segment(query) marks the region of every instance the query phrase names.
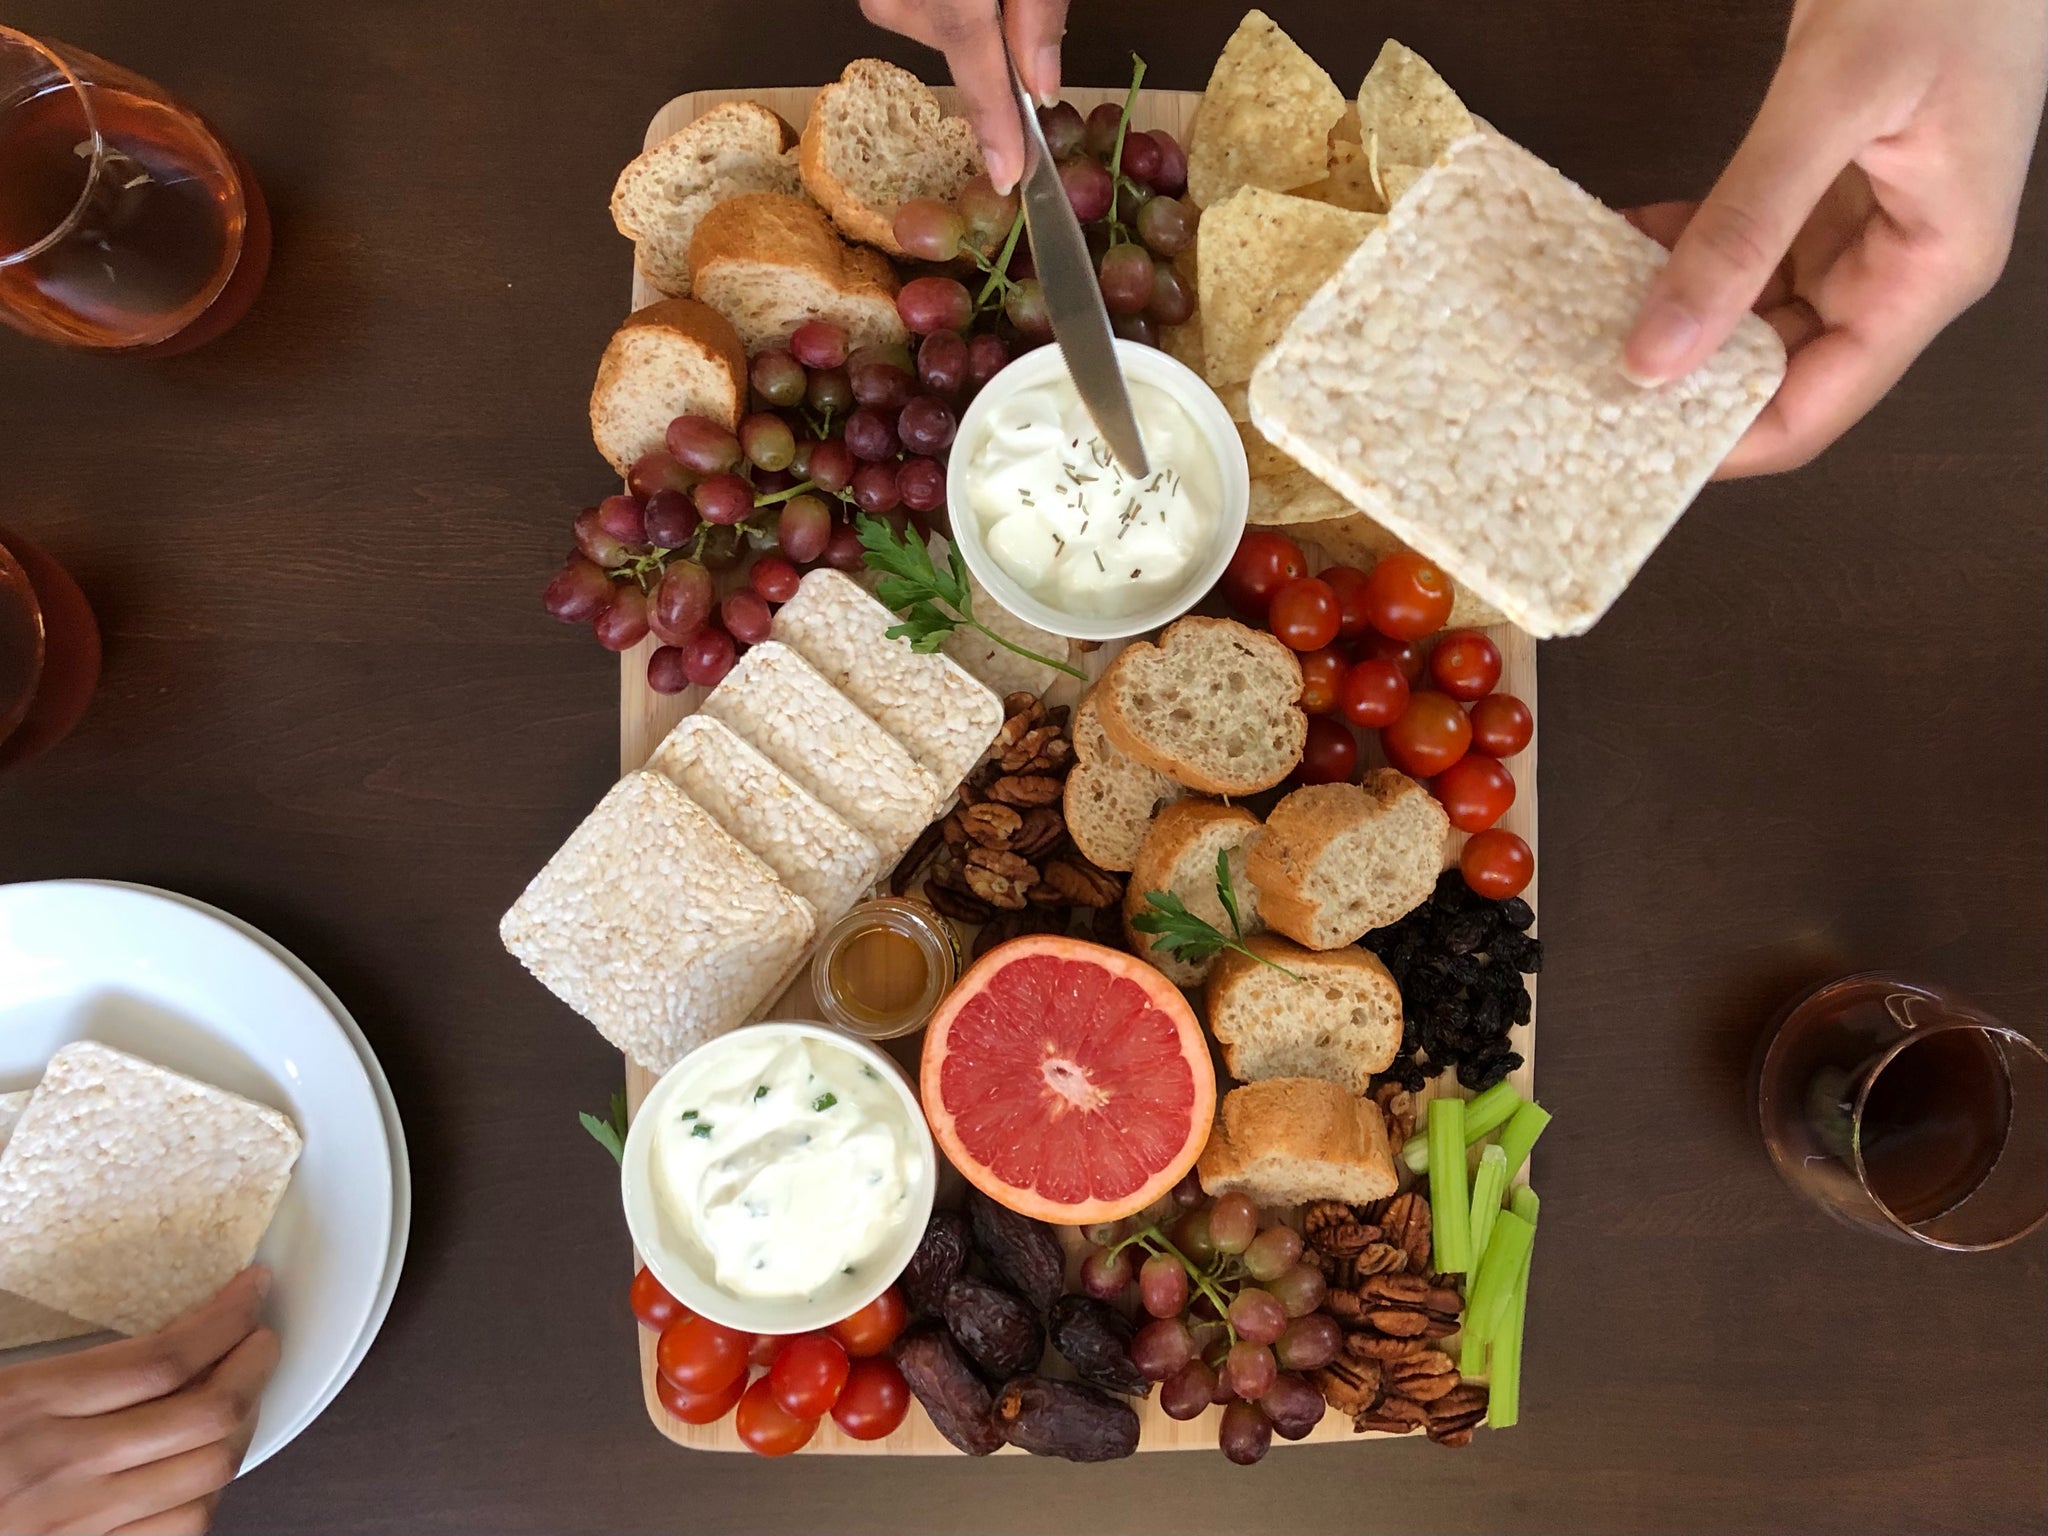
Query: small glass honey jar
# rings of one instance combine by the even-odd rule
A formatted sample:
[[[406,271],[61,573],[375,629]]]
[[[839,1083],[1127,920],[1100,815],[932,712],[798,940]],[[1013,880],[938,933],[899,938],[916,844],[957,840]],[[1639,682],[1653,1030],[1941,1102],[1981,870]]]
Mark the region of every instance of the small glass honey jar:
[[[813,992],[826,1020],[869,1040],[892,1040],[920,1030],[957,980],[963,959],[951,926],[943,916],[921,902],[879,896],[852,908],[827,932],[813,956],[811,971]]]

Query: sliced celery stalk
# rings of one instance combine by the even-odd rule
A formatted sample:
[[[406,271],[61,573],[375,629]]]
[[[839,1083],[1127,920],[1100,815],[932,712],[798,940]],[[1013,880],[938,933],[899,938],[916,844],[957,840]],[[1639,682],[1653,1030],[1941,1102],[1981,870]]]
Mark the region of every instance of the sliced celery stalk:
[[[1498,1144],[1507,1158],[1508,1177],[1511,1181],[1527,1158],[1534,1144],[1552,1117],[1537,1103],[1529,1101],[1516,1110],[1501,1133]]]
[[[1463,1359],[1480,1360],[1497,1338],[1511,1300],[1523,1261],[1533,1244],[1534,1225],[1510,1212],[1502,1212],[1496,1221],[1486,1254],[1481,1258],[1469,1288],[1463,1324],[1466,1337],[1461,1341],[1461,1374]]]
[[[1492,1429],[1511,1428],[1518,1420],[1520,1370],[1532,1253],[1524,1258],[1503,1324],[1491,1347],[1491,1375],[1489,1380],[1487,1422]]]
[[[1467,1273],[1475,1263],[1469,1239],[1469,1200],[1464,1153],[1464,1102],[1452,1096],[1431,1101],[1427,1110],[1427,1127],[1433,1153],[1429,1175],[1434,1267],[1441,1273]]]
[[[1537,1223],[1540,1202],[1534,1188],[1524,1185],[1514,1191],[1510,1201],[1509,1207],[1514,1213],[1533,1225]]]
[[[1512,1083],[1503,1080],[1466,1101],[1464,1142],[1468,1148],[1508,1121],[1524,1100]],[[1402,1147],[1401,1156],[1410,1171],[1418,1175],[1427,1172],[1429,1167],[1428,1138],[1426,1132],[1413,1135]]]
[[[1481,1255],[1485,1253],[1496,1219],[1501,1213],[1506,1180],[1506,1157],[1498,1146],[1488,1146],[1482,1154],[1473,1180],[1469,1224],[1469,1241],[1472,1253]]]

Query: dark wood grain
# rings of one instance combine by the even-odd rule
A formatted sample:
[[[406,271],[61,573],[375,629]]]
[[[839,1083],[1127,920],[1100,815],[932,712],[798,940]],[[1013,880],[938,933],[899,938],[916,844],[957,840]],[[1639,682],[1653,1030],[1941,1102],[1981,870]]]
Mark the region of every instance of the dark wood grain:
[[[128,62],[203,104],[260,171],[278,218],[270,288],[241,329],[190,358],[142,363],[64,355],[0,332],[0,511],[72,564],[106,623],[106,682],[89,721],[63,749],[0,780],[0,880],[105,875],[175,886],[254,920],[318,968],[359,1017],[392,1075],[409,1125],[419,1203],[407,1276],[378,1348],[321,1422],[229,1496],[220,1525],[246,1531],[850,1530],[2018,1530],[2048,1519],[2042,1240],[1967,1260],[1880,1243],[1837,1227],[1778,1188],[1746,1115],[1744,1069],[1760,1021],[1785,993],[1828,972],[1886,964],[1946,980],[2035,1032],[2043,1020],[2048,731],[2044,194],[2037,162],[2009,276],[1840,447],[1800,475],[1710,490],[1594,635],[1544,647],[1544,1096],[1559,1120],[1536,1161],[1545,1199],[1522,1427],[1452,1454],[1424,1444],[1284,1451],[1250,1472],[1201,1455],[1108,1465],[694,1458],[658,1438],[639,1405],[613,1170],[573,1121],[616,1085],[619,1059],[498,950],[495,918],[614,772],[613,661],[541,617],[535,591],[566,544],[564,513],[606,487],[582,414],[591,367],[625,300],[628,255],[603,211],[610,182],[659,104],[685,88],[823,80],[862,51],[933,63],[863,25],[851,0],[264,4],[241,0],[15,0],[6,18]],[[1698,194],[1737,139],[1769,75],[1785,7],[1762,0],[1407,0],[1362,4],[1269,6],[1348,87],[1390,30],[1432,58],[1481,111],[1613,201]],[[1183,0],[1075,6],[1069,78],[1109,84],[1141,47],[1160,86],[1198,88],[1238,8]]]

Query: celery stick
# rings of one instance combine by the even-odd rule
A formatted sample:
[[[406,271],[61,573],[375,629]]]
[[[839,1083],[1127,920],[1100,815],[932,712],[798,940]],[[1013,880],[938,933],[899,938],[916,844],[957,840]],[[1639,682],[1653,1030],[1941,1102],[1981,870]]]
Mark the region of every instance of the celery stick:
[[[1506,1159],[1499,1146],[1488,1146],[1483,1152],[1473,1181],[1469,1223],[1469,1243],[1473,1254],[1484,1255],[1496,1220],[1502,1209],[1502,1199],[1506,1181]]]
[[[1533,1100],[1519,1107],[1503,1129],[1498,1143],[1507,1158],[1508,1178],[1512,1180],[1527,1158],[1534,1144],[1551,1118],[1550,1114]]]
[[[1495,1430],[1513,1426],[1518,1420],[1520,1368],[1531,1265],[1529,1257],[1525,1257],[1520,1269],[1515,1291],[1502,1327],[1492,1344],[1492,1362],[1488,1393],[1487,1424]]]
[[[1432,1101],[1427,1108],[1427,1124],[1433,1155],[1429,1178],[1434,1251],[1432,1264],[1441,1273],[1464,1273],[1472,1268],[1474,1261],[1469,1239],[1469,1197],[1464,1154],[1464,1101],[1450,1096]]]
[[[1540,1202],[1533,1188],[1525,1185],[1518,1188],[1513,1192],[1509,1207],[1514,1213],[1535,1226],[1537,1221]]]
[[[1463,1325],[1470,1336],[1460,1348],[1483,1350],[1496,1341],[1518,1277],[1521,1265],[1533,1242],[1534,1226],[1511,1212],[1504,1212],[1497,1218],[1486,1254],[1480,1259],[1469,1290]]]
[[[1503,1080],[1466,1101],[1464,1142],[1467,1147],[1477,1143],[1507,1121],[1523,1101],[1519,1092],[1510,1082]],[[1410,1138],[1401,1148],[1401,1157],[1412,1173],[1421,1174],[1429,1171],[1428,1139],[1426,1133],[1418,1133]]]

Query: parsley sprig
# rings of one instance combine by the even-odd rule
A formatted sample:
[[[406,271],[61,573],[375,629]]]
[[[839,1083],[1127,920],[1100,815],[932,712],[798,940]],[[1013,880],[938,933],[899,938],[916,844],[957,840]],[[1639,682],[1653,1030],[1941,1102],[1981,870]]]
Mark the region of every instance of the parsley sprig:
[[[1241,953],[1297,981],[1305,980],[1297,973],[1261,955],[1245,944],[1239,902],[1230,871],[1227,851],[1219,850],[1216,863],[1216,892],[1232,926],[1231,936],[1191,911],[1179,895],[1170,891],[1147,891],[1145,899],[1151,909],[1131,919],[1131,926],[1137,931],[1155,936],[1155,948],[1187,963],[1199,963],[1226,949]]]
[[[949,546],[948,570],[939,570],[923,540],[911,530],[899,535],[887,522],[862,514],[855,523],[867,566],[883,574],[876,588],[877,599],[905,620],[887,631],[889,638],[908,638],[914,651],[927,654],[937,651],[945,634],[964,625],[1018,655],[1053,668],[1085,682],[1088,676],[1076,667],[1037,653],[1005,638],[974,617],[968,573],[957,545]]]
[[[579,1120],[585,1130],[619,1162],[623,1161],[624,1142],[628,1129],[627,1099],[624,1091],[617,1091],[611,1096],[607,1116],[603,1117],[587,1112],[579,1112]]]

